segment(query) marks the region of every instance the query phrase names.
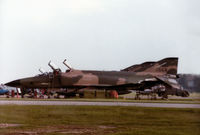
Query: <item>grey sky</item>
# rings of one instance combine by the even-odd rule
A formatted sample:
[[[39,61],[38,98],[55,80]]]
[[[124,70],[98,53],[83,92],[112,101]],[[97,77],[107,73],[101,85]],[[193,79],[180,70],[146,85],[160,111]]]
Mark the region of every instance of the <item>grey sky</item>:
[[[74,68],[81,69],[108,70],[119,70],[131,65],[140,63],[147,61],[159,60],[166,57],[176,56],[179,57],[179,73],[200,73],[200,64],[199,60],[200,56],[200,0],[0,0],[0,83],[2,83],[23,77],[32,76],[38,74],[38,69],[41,67],[50,72],[50,68],[46,65],[51,60],[63,70],[67,68],[61,62],[66,58]]]

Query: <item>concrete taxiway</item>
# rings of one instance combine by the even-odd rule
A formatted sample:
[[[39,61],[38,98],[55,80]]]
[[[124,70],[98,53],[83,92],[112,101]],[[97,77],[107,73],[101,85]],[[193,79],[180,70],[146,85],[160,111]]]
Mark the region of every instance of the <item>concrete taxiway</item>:
[[[187,104],[169,103],[139,103],[121,102],[94,102],[76,101],[17,101],[1,100],[0,103],[0,105],[62,105],[79,106],[127,106],[144,107],[152,107],[169,108],[200,108],[200,104]]]

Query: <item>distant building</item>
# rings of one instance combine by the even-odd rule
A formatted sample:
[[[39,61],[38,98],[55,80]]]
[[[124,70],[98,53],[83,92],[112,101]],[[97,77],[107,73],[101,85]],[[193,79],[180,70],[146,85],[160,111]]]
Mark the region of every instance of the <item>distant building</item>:
[[[178,81],[182,86],[183,88],[188,90],[190,92],[200,92],[200,75],[186,74],[180,74],[180,79],[179,77]]]

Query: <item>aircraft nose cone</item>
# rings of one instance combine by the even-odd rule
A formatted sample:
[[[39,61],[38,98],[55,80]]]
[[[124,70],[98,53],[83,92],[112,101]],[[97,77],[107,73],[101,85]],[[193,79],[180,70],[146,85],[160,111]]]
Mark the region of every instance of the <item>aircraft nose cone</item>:
[[[5,84],[5,85],[13,87],[17,87],[20,86],[20,80],[14,80],[16,81],[12,81]]]

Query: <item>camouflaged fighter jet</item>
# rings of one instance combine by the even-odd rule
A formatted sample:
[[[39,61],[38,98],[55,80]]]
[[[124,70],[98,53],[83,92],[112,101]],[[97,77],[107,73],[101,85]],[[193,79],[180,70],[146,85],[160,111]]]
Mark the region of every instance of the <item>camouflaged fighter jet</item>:
[[[50,61],[48,65],[53,69],[53,72],[45,73],[41,74],[37,76],[16,80],[8,83],[5,85],[21,88],[22,92],[28,88],[54,89],[58,88],[71,89],[75,89],[76,91],[84,89],[88,89],[111,90],[116,90],[119,94],[123,94],[130,93],[130,90],[136,90],[143,91],[146,89],[150,89],[158,85],[162,85],[168,88],[172,89],[178,93],[177,95],[182,96],[188,96],[188,92],[184,90],[180,89],[180,88],[176,81],[177,75],[177,70],[178,58],[167,58],[157,62],[148,62],[143,64],[139,67],[135,65],[134,71],[129,72],[128,73],[126,69],[122,71],[103,71],[81,70],[77,70],[72,68],[64,61],[63,63],[70,69],[65,71],[67,72],[62,72],[56,65],[51,62]],[[144,72],[137,72],[142,71]]]

